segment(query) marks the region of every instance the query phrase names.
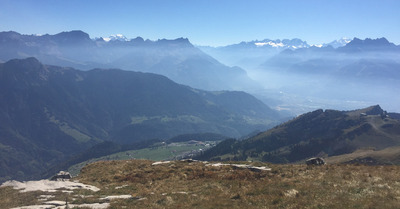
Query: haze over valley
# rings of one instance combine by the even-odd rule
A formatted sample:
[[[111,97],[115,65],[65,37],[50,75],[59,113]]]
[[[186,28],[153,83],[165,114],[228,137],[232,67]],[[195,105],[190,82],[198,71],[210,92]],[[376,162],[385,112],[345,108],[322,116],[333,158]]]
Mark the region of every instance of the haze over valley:
[[[399,99],[393,96],[399,91],[399,47],[383,38],[361,40],[357,38],[336,40],[329,43],[315,46],[299,39],[269,40],[247,42],[221,47],[195,47],[187,38],[180,38],[172,40],[160,39],[156,41],[145,40],[140,37],[129,39],[122,35],[91,39],[89,35],[82,31],[71,31],[50,35],[23,35],[16,32],[1,32],[0,37],[6,45],[0,46],[2,54],[0,58],[4,61],[13,58],[35,57],[45,64],[58,65],[86,70],[97,68],[115,68],[132,71],[150,72],[164,75],[176,82],[196,88],[215,91],[222,90],[234,90],[245,91],[256,96],[273,109],[280,110],[287,115],[298,115],[318,108],[329,109],[344,109],[349,110],[379,104],[389,111],[399,111]]]
[[[383,38],[361,40],[357,38],[352,39],[344,38],[329,43],[317,45],[310,45],[299,39],[269,40],[245,42],[221,47],[199,47],[204,51],[221,60],[227,65],[238,66],[246,70],[249,76],[263,86],[267,90],[253,92],[261,98],[269,97],[278,100],[276,104],[278,109],[288,109],[297,114],[306,112],[316,108],[333,109],[354,109],[376,104],[380,104],[389,110],[398,112],[400,107],[398,98],[393,96],[399,91],[399,55],[400,47]],[[263,100],[268,104],[268,99]],[[274,102],[269,104],[273,106]]]

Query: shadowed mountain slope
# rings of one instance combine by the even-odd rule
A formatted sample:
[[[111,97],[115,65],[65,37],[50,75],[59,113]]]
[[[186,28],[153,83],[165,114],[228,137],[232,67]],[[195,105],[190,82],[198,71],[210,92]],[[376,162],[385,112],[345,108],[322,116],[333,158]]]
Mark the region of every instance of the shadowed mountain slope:
[[[44,65],[34,58],[29,58],[22,60],[12,60],[0,65],[0,153],[2,157],[0,161],[0,176],[5,179],[10,177],[22,179],[27,176],[36,177],[38,173],[49,166],[104,140],[108,140],[124,144],[156,138],[163,139],[183,134],[198,133],[215,133],[234,137],[238,137],[249,133],[255,130],[264,130],[278,121],[278,114],[252,96],[245,93],[235,92],[209,92],[195,89],[175,83],[163,76],[149,73],[143,73],[113,69],[96,69],[88,71],[83,71],[67,68]],[[230,98],[232,102],[243,101],[237,105],[231,105]]]

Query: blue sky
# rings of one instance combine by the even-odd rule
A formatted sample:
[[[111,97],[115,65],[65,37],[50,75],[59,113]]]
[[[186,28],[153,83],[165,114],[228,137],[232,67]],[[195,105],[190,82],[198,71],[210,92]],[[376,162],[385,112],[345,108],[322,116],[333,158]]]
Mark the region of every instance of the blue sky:
[[[107,37],[113,34],[122,34],[129,38],[140,36],[146,39],[156,40],[163,38],[172,39],[186,36],[193,44],[218,46],[254,40],[293,38],[299,38],[311,44],[326,43],[342,37],[375,38],[385,37],[396,44],[400,44],[400,0],[394,0],[251,0],[119,0],[92,0],[0,0],[0,31],[7,31],[12,30],[24,34],[55,34],[63,31],[82,30],[89,33],[91,37]]]

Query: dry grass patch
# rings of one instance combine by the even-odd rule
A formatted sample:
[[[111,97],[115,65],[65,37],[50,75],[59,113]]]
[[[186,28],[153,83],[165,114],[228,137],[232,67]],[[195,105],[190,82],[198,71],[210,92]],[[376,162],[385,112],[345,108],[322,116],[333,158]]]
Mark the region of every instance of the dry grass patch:
[[[83,169],[79,178],[83,182],[104,188],[104,193],[108,189],[123,185],[130,185],[117,192],[131,194],[137,198],[129,200],[120,200],[111,204],[113,207],[142,208],[240,208],[248,207],[255,208],[382,208],[399,208],[400,190],[400,168],[395,166],[330,165],[318,167],[308,167],[304,165],[269,165],[273,171],[262,171],[258,172],[227,166],[216,167],[208,166],[201,162],[174,162],[152,166],[153,161],[138,160],[128,161],[102,162],[92,164]],[[257,166],[265,166],[266,164],[259,162]]]
[[[78,204],[99,202],[100,198],[112,195],[132,195],[130,199],[101,200],[105,202],[110,202],[110,208],[400,208],[400,166],[330,165],[309,168],[305,165],[274,165],[257,162],[257,166],[264,166],[271,167],[272,171],[252,171],[248,169],[229,166],[211,166],[201,162],[188,162],[174,161],[164,164],[152,165],[153,161],[141,160],[130,160],[128,161],[116,161],[96,162],[85,167],[77,178],[83,183],[95,186],[101,189],[97,192],[78,190],[71,194],[75,199],[73,203]],[[21,195],[9,188],[1,188],[2,197],[6,196],[6,193]],[[2,198],[0,206],[6,205],[6,199]],[[33,203],[35,198],[27,199]]]

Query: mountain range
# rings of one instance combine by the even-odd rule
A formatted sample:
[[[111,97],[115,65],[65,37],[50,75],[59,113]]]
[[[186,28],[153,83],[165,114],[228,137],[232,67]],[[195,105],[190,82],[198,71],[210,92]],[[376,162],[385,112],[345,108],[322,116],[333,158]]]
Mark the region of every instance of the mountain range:
[[[197,46],[206,53],[210,55],[225,64],[232,66],[239,66],[245,69],[251,69],[256,67],[269,58],[277,54],[283,50],[288,49],[307,48],[311,46],[306,42],[299,39],[287,39],[279,40],[281,39],[273,40],[269,39],[265,39],[261,41],[256,40],[248,42],[243,42],[235,44],[219,47],[201,46]]]
[[[202,50],[208,54],[212,56],[223,63],[232,66],[238,66],[243,68],[247,70],[251,70],[257,67],[267,60],[272,57],[287,49],[293,50],[314,47],[325,47],[330,46],[336,48],[344,46],[352,40],[345,38],[335,40],[329,43],[317,45],[311,45],[307,43],[307,42],[297,38],[293,39],[278,39],[274,40],[270,39],[258,40],[246,42],[245,41],[235,44],[224,46],[217,47],[203,46],[197,46]]]
[[[150,140],[168,139],[179,135],[209,133],[235,138],[265,130],[282,121],[282,114],[272,109],[253,96],[241,91],[226,91],[222,89],[245,89],[255,93],[266,101],[273,103],[276,109],[288,110],[295,113],[303,113],[322,105],[352,104],[358,107],[362,104],[378,103],[391,110],[399,110],[400,99],[396,96],[400,90],[399,47],[385,39],[358,39],[338,41],[327,46],[311,46],[299,39],[255,41],[214,49],[223,56],[237,56],[234,60],[256,68],[247,71],[258,83],[248,77],[246,71],[239,67],[228,67],[202,51],[213,49],[197,48],[184,38],[152,41],[138,37],[130,40],[121,35],[104,38],[92,39],[82,31],[63,32],[55,35],[22,35],[13,31],[0,33],[0,73],[0,180],[38,178],[47,169],[66,161],[72,156],[88,149],[97,154],[96,145],[103,147],[111,143],[117,151],[122,147],[141,146]],[[315,155],[332,156],[351,155],[355,152],[370,147],[378,151],[398,145],[398,114],[388,114],[377,105],[362,110],[352,111],[317,110],[300,116],[273,129],[242,141],[231,139],[224,141],[199,157],[203,159],[247,160],[253,159],[274,162],[298,162]],[[89,156],[82,153],[71,162]],[[294,106],[300,107],[301,111],[293,111]]]
[[[173,40],[160,39],[156,41],[145,40],[140,37],[129,39],[120,34],[104,38],[91,39],[88,34],[81,31],[64,32],[53,35],[23,35],[13,31],[0,33],[0,60],[5,61],[15,58],[35,57],[43,63],[86,70],[97,68],[116,68],[144,72],[150,72],[164,75],[178,83],[205,90],[237,90],[249,92],[267,104],[275,109],[287,111],[287,115],[295,115],[310,111],[316,108],[345,109],[349,110],[379,103],[389,111],[400,111],[399,99],[392,96],[399,91],[398,79],[399,55],[399,46],[394,45],[384,38],[363,40],[355,38],[351,40],[346,38],[340,39],[327,44],[323,44],[316,46],[299,39],[268,39],[245,42],[222,47],[207,47],[193,46],[188,39],[180,38]]]
[[[374,39],[368,39],[362,40],[355,38],[345,46],[337,48],[336,49],[330,46],[324,47],[312,47],[293,50],[287,49],[267,60],[259,66],[262,70],[269,71],[281,71],[295,73],[309,73],[313,74],[324,73],[343,75],[348,77],[350,76],[349,72],[344,70],[347,66],[361,61],[372,62],[391,62],[395,64],[400,56],[400,46],[397,46],[384,38]],[[360,73],[361,69],[353,69],[353,76],[371,76],[371,72],[364,72]],[[385,69],[377,69],[375,74],[381,74]],[[391,75],[381,75],[385,77],[391,77]],[[391,71],[395,72],[398,70],[394,69]]]
[[[266,60],[249,74],[259,82],[263,81],[264,87],[282,92],[275,100],[282,100],[281,104],[293,107],[295,103],[311,106],[307,111],[310,111],[316,107],[328,109],[355,109],[379,103],[388,110],[395,112],[400,111],[400,100],[395,96],[400,90],[400,47],[390,42],[384,38],[362,40],[355,38],[343,47],[335,48],[330,46],[324,47],[314,47],[295,49],[286,49]],[[295,98],[304,98],[301,100]],[[291,95],[290,98],[286,95]]]
[[[276,163],[288,163],[301,162],[308,158],[317,156],[324,157],[328,157],[346,155],[365,149],[381,150],[392,147],[398,147],[400,144],[400,121],[392,117],[378,105],[362,109],[350,111],[324,110],[320,109],[304,114],[265,132],[260,133],[253,137],[240,141],[232,139],[225,140],[216,146],[204,152],[200,159],[213,160],[259,160]],[[386,165],[391,163],[387,160],[395,156],[390,157],[386,156]],[[347,161],[355,160],[348,157]],[[399,151],[394,154],[398,155]]]
[[[127,70],[146,72],[150,72],[164,75],[176,82],[198,88],[208,90],[239,90],[257,88],[257,84],[247,76],[246,71],[238,67],[229,67],[222,64],[213,58],[192,45],[188,39],[180,38],[173,40],[169,40],[163,39],[155,41],[145,40],[140,37],[129,40],[125,37],[119,34],[108,38],[91,39],[88,34],[82,31],[75,31],[63,32],[53,35],[23,35],[12,31],[7,32],[0,32],[0,61],[8,61],[9,59],[35,57],[40,61],[46,64],[68,67],[72,67],[85,70],[96,68],[117,68]]]
[[[213,92],[196,89],[176,83],[161,75],[113,69],[96,69],[85,71],[43,64],[33,57],[25,59],[13,59],[0,65],[0,172],[1,180],[36,178],[46,169],[89,147],[106,140],[121,144],[125,144],[152,139],[167,139],[181,134],[200,133],[215,133],[233,137],[238,137],[259,130],[265,130],[278,122],[279,114],[249,94],[242,92],[219,91]]]

